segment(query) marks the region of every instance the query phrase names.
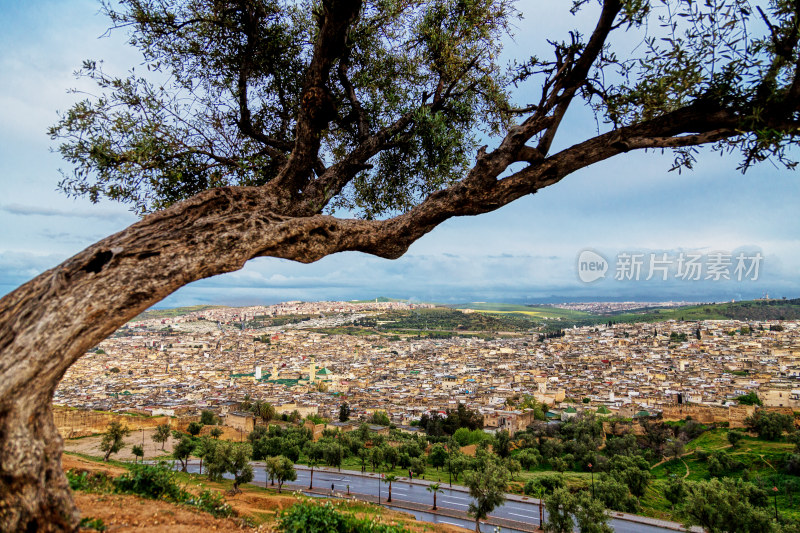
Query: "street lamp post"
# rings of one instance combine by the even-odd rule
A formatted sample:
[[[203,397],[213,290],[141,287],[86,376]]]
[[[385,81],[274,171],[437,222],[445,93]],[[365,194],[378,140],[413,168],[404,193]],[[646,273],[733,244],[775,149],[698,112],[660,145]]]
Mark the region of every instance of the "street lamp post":
[[[595,492],[593,478],[593,467],[592,463],[589,463],[588,466],[590,469],[591,474],[592,492],[592,499],[595,499]]]
[[[778,490],[777,485],[773,487],[774,498],[775,518],[776,522],[778,521],[778,517],[777,496]]]
[[[541,529],[543,526],[543,512],[542,501],[544,494],[544,489],[540,487],[537,491],[538,500],[539,522],[539,528]]]
[[[449,485],[452,489],[452,459],[449,455],[448,458],[448,469]]]

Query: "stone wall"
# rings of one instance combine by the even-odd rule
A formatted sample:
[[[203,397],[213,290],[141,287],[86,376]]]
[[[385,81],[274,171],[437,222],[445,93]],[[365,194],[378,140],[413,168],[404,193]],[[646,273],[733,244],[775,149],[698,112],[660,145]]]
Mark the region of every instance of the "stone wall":
[[[113,422],[119,422],[133,431],[137,430],[153,428],[159,425],[166,423],[176,428],[177,419],[173,419],[163,416],[156,417],[129,415],[98,411],[73,409],[54,406],[53,413],[55,424],[63,438],[67,439],[91,435],[106,432],[109,424]]]
[[[744,405],[724,407],[705,406],[697,405],[685,405],[664,406],[662,413],[663,420],[668,421],[676,421],[685,419],[689,417],[701,423],[707,424],[716,423],[729,423],[729,428],[745,428],[744,420],[755,413],[757,407]],[[777,412],[793,416],[793,409],[788,407],[765,407],[764,410],[771,412]]]

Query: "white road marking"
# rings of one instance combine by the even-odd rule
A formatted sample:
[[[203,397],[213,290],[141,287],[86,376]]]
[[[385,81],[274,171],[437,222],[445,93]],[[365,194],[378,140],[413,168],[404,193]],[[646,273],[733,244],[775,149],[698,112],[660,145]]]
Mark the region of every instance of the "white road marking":
[[[444,499],[439,500],[444,502],[448,504],[461,506],[468,507],[468,505],[462,503],[449,501]]]

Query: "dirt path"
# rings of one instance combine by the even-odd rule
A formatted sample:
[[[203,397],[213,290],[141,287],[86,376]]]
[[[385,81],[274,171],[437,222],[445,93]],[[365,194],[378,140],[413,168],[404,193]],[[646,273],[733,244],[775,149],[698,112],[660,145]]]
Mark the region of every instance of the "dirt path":
[[[663,457],[662,460],[655,464],[651,466],[651,470],[663,464],[672,460],[673,459],[668,459],[665,457]],[[690,456],[688,455],[692,455],[696,452],[694,450],[692,451],[683,453],[680,457],[683,462],[683,457]],[[685,460],[684,463],[685,465]],[[687,468],[688,470],[688,465]]]
[[[776,471],[776,468],[768,461],[764,458],[763,454],[759,454],[759,456],[763,462],[764,462],[771,468],[775,471]]]

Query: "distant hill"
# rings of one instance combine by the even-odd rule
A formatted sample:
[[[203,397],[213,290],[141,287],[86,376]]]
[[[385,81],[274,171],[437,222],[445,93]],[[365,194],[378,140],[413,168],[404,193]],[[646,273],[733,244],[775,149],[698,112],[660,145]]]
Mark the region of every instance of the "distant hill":
[[[800,319],[800,299],[789,299],[785,300],[757,300],[711,304],[665,309],[650,309],[639,312],[634,312],[604,315],[608,319],[630,321],[629,318],[633,318],[643,321],[658,321],[671,319],[691,321],[696,320],[716,320],[727,319],[760,321],[769,320],[793,320]]]
[[[352,300],[348,302],[355,304],[364,303],[372,303],[376,302],[380,303],[395,302],[409,302],[405,299],[398,299],[381,296],[373,299],[361,300]]]
[[[227,307],[219,305],[195,305],[197,306],[180,307],[168,309],[150,309],[138,315],[132,321],[140,320],[164,318],[172,318],[185,315],[193,312],[216,308]]]
[[[499,317],[524,317],[535,322],[543,323],[549,331],[574,326],[583,326],[606,323],[612,321],[616,323],[657,322],[672,320],[684,321],[721,320],[727,319],[760,321],[771,320],[793,320],[800,319],[800,299],[789,300],[759,300],[705,304],[681,307],[649,308],[638,310],[599,314],[548,307],[541,307],[485,302],[455,305],[450,307],[458,309],[470,309]]]
[[[452,305],[442,305],[434,309],[423,309],[411,311],[391,311],[378,314],[357,323],[357,327],[388,333],[481,331],[486,332],[522,332],[532,329],[556,330],[574,326],[584,326],[611,322],[620,323],[642,322],[720,320],[728,319],[760,321],[771,320],[800,320],[800,299],[760,300],[705,304],[681,307],[647,308],[639,310],[599,314],[552,307],[523,305],[489,302],[476,302]],[[168,309],[151,309],[137,316],[134,320],[166,318],[182,316],[192,312],[225,306],[200,305]],[[250,327],[263,327],[269,325],[279,325],[291,317],[281,317],[276,323],[254,324]],[[377,302],[401,302],[408,301],[380,297]],[[351,302],[374,303],[374,299]],[[470,310],[474,313],[463,314],[462,310]]]

